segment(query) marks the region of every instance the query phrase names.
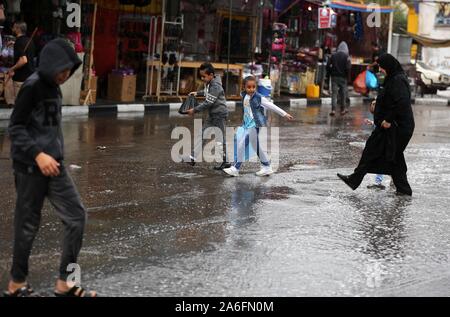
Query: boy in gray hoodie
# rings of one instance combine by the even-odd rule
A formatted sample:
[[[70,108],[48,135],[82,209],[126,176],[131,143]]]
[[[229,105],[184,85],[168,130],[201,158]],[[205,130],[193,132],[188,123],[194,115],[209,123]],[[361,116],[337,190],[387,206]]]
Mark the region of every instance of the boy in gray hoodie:
[[[4,296],[9,297],[33,297],[33,291],[27,282],[29,270],[28,264],[33,242],[39,230],[42,206],[47,196],[64,226],[64,240],[58,279],[55,288],[55,295],[63,297],[96,297],[96,292],[87,292],[67,279],[74,269],[68,271],[68,265],[76,263],[82,244],[84,230],[87,214],[74,183],[64,165],[64,143],[61,126],[61,110],[62,96],[60,86],[69,79],[82,63],[69,43],[61,38],[48,43],[41,52],[38,70],[27,79],[19,92],[15,107],[10,120],[9,132],[17,196],[15,213],[13,259],[10,282]]]
[[[215,70],[212,64],[208,63],[203,63],[200,68],[200,76],[205,85],[204,91],[193,92],[191,95],[198,96],[202,96],[206,98],[204,102],[200,103],[197,107],[188,111],[189,115],[194,116],[194,114],[208,110],[209,115],[205,125],[203,126],[202,136],[206,129],[212,127],[217,127],[222,131],[223,141],[222,140],[223,148],[223,162],[220,166],[213,168],[216,170],[222,170],[231,167],[231,164],[227,162],[226,147],[226,121],[228,117],[228,107],[227,109],[225,94],[220,76],[215,76]],[[194,166],[198,153],[202,150],[203,140],[200,142],[195,142],[194,150],[190,158],[190,163]]]

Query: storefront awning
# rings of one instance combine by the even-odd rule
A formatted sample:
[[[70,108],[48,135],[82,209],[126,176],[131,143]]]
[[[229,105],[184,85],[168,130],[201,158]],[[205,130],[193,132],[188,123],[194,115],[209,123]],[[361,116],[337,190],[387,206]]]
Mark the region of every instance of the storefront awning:
[[[330,7],[336,9],[340,9],[352,11],[363,12],[372,12],[374,11],[374,7],[369,5],[350,2],[344,1],[332,1],[326,5]],[[390,13],[394,11],[394,8],[389,6],[380,6],[376,8],[379,9],[381,13]]]
[[[450,47],[450,39],[434,39],[423,36],[422,36],[407,32],[408,36],[409,36],[414,39],[413,40],[422,45],[426,47],[441,48],[446,47]]]

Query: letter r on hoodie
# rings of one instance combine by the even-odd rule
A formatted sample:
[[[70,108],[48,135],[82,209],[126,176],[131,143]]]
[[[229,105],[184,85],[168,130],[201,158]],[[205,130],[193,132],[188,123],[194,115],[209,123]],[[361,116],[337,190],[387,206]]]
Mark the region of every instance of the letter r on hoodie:
[[[46,100],[43,102],[44,106],[45,115],[44,120],[44,126],[57,126],[58,124],[58,104],[57,100]]]

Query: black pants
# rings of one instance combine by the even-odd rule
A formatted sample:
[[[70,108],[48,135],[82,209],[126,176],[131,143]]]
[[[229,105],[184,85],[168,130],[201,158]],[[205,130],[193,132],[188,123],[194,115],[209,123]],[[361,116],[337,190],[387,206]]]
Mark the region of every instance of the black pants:
[[[202,149],[205,140],[203,138],[204,133],[206,129],[211,128],[218,128],[221,130],[223,138],[222,142],[223,146],[223,162],[228,162],[227,160],[226,129],[226,123],[227,117],[221,117],[217,116],[219,117],[208,117],[205,124],[203,126],[202,134],[202,138],[201,142],[196,140],[193,140],[196,142],[194,146],[194,150],[192,154],[193,157],[197,158],[198,154]]]
[[[404,152],[412,136],[411,134],[407,134],[403,135],[399,134],[397,141],[397,145],[395,158],[395,162],[393,165],[391,175],[393,182],[396,187],[397,192],[404,193],[402,194],[412,195],[412,190],[408,181],[407,176],[407,167],[404,155]],[[355,187],[359,187],[363,180],[366,174],[375,168],[369,158],[365,158],[363,153],[363,156],[358,166],[350,177],[350,181]]]
[[[337,106],[339,103],[341,111],[343,111],[349,108],[347,101],[349,97],[348,90],[348,86],[347,79],[342,77],[337,77],[333,76],[332,78],[331,76],[332,99],[332,111],[336,111]]]
[[[67,266],[72,263],[76,263],[81,248],[87,213],[72,179],[64,167],[60,167],[60,176],[51,178],[43,176],[40,172],[35,169],[29,172],[19,171],[15,170],[15,179],[17,195],[15,214],[14,228],[15,232],[12,269],[11,274],[13,281],[17,283],[22,283],[26,281],[29,272],[28,264],[33,242],[38,232],[41,218],[41,212],[45,198],[47,196],[55,209],[64,226],[64,234],[63,247],[59,273],[60,279],[65,280],[71,272],[67,272]]]

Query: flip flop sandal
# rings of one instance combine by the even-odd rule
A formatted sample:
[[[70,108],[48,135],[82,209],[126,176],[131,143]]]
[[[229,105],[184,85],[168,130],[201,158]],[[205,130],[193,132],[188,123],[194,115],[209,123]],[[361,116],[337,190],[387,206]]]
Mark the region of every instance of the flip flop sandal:
[[[22,297],[39,297],[29,285],[23,287],[18,289],[13,293],[6,291],[3,294],[3,296],[7,298]]]
[[[57,297],[97,297],[97,294],[94,296],[92,291],[87,292],[86,290],[80,287],[76,286],[73,286],[68,292],[64,293],[60,293],[55,291],[54,294]]]

